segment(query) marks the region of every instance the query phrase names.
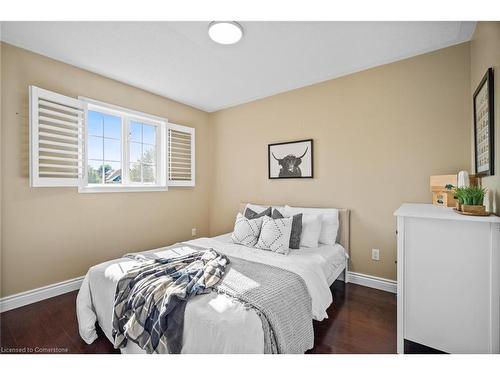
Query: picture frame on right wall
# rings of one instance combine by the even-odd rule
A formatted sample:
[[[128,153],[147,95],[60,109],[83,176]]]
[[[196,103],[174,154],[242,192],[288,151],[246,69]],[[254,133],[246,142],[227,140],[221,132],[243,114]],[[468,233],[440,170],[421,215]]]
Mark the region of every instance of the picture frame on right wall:
[[[481,176],[487,176],[494,175],[494,116],[494,86],[493,69],[489,68],[476,90],[473,96],[474,128],[475,174]]]

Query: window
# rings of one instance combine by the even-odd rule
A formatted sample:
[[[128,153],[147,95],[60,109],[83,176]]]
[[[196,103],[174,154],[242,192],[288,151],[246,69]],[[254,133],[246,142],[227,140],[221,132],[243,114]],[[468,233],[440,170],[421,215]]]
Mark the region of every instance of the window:
[[[119,184],[122,182],[121,177],[121,166],[122,126],[121,117],[109,115],[95,111],[88,111],[88,122],[87,131],[88,135],[87,142],[88,146],[87,151],[87,178],[88,184]]]
[[[130,156],[129,165],[129,177],[131,182],[147,184],[156,182],[156,156],[157,152],[156,143],[156,130],[155,126],[146,123],[135,121],[131,121],[129,129],[129,152]]]
[[[86,173],[82,186],[78,189],[82,192],[135,191],[167,190],[167,124],[166,120],[153,116],[84,98],[80,98],[85,104],[87,130],[85,168]]]
[[[79,192],[165,191],[170,186],[194,186],[194,144],[194,129],[169,123],[166,119],[81,97],[76,99],[31,86],[30,91],[30,176],[31,186],[78,186]]]

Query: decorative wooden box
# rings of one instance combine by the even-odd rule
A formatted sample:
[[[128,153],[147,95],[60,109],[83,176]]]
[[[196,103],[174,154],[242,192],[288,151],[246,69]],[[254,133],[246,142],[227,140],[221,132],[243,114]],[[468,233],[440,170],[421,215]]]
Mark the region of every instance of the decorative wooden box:
[[[431,191],[433,195],[432,204],[447,207],[455,207],[457,202],[454,196],[454,192],[453,188],[457,186],[457,175],[436,175],[430,177],[430,185]]]
[[[433,192],[433,204],[436,205],[447,207],[456,207],[457,200],[454,197],[454,191],[448,191],[445,190],[437,192]]]

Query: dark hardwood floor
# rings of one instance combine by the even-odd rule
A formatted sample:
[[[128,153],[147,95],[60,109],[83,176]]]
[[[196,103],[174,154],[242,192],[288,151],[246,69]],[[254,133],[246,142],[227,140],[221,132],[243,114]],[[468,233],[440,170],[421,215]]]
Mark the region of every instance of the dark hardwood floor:
[[[333,353],[344,354],[375,354],[396,353],[396,295],[394,294],[350,283],[346,285],[342,282],[336,281],[331,288],[334,302],[328,310],[329,318],[320,322],[314,320],[315,346],[307,353],[314,353],[329,354]]]
[[[447,353],[434,348],[430,347],[417,343],[408,340],[404,340],[404,348],[405,354],[447,354]]]
[[[334,302],[328,311],[329,318],[321,322],[314,321],[315,347],[307,353],[396,353],[396,296],[390,293],[353,284],[346,284],[337,280],[331,288],[334,298]],[[2,353],[13,352],[9,349],[20,350],[24,353],[38,353],[42,352],[59,353],[119,353],[105,337],[103,333],[99,331],[99,338],[89,346],[79,337],[75,307],[77,291],[62,295],[0,314],[0,341]]]
[[[7,349],[20,349],[22,353],[41,353],[45,352],[56,353],[119,353],[105,337],[103,333],[99,331],[99,337],[92,345],[87,345],[79,336],[76,312],[76,301],[77,291],[75,291],[29,305],[0,314],[0,335],[1,349],[3,353],[15,353]]]

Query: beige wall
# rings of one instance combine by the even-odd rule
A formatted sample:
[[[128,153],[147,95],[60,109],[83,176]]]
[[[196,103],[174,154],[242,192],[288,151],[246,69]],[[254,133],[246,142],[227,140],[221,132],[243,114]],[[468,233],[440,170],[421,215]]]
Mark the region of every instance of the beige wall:
[[[230,231],[234,221],[234,215],[240,201],[287,203],[293,205],[343,207],[352,209],[351,230],[352,271],[393,279],[396,278],[396,246],[394,210],[403,202],[430,202],[429,175],[453,173],[470,166],[470,66],[469,43],[463,44],[285,93],[210,114],[213,137],[212,149],[214,168],[212,203],[210,207],[210,231],[212,235]],[[298,139],[314,138],[315,179],[309,180],[267,180],[267,144]],[[381,249],[381,261],[370,261],[371,248]]]
[[[2,296],[8,295],[84,275],[88,268],[97,263],[121,256],[124,252],[154,248],[191,237],[191,228],[196,227],[200,236],[208,235],[208,205],[210,168],[208,114],[150,93],[3,43],[1,49],[2,126],[1,151],[2,184],[1,189],[2,207]],[[196,128],[197,184],[195,188],[172,188],[167,192],[97,194],[79,194],[76,188],[29,188],[28,172],[28,85],[34,85],[74,97],[81,95],[167,118],[173,122]]]
[[[395,221],[391,213],[403,202],[429,202],[428,176],[432,174],[451,173],[470,166],[470,94],[471,88],[469,44],[464,44],[209,114],[115,81],[3,43],[1,53],[1,217],[2,231],[1,296],[8,295],[83,275],[91,265],[120,256],[125,252],[152,248],[190,238],[192,227],[196,227],[200,236],[231,231],[239,201],[287,203],[297,205],[346,207],[352,209],[352,271],[395,279]],[[172,122],[197,127],[197,184],[195,188],[174,188],[165,193],[78,194],[75,188],[28,188],[28,88],[31,84],[71,96],[81,95],[169,118]],[[267,179],[267,143],[313,137],[315,150],[315,178],[311,180],[295,180],[271,181]],[[370,248],[381,248],[381,260],[377,263],[370,260]]]
[[[494,210],[497,214],[500,214],[500,120],[500,22],[478,22],[475,32],[471,41],[471,89],[470,104],[472,107],[472,96],[488,68],[494,67],[494,86],[495,102],[494,106],[495,118],[495,175],[483,178],[482,183],[489,191],[490,209]],[[474,138],[473,131],[473,120],[471,120],[472,158],[471,170],[475,171],[473,142]]]

